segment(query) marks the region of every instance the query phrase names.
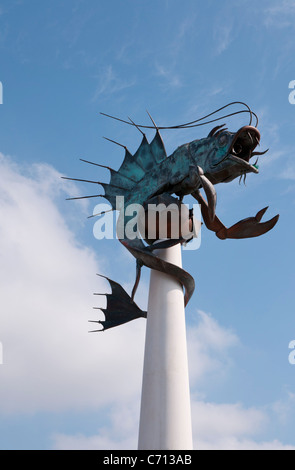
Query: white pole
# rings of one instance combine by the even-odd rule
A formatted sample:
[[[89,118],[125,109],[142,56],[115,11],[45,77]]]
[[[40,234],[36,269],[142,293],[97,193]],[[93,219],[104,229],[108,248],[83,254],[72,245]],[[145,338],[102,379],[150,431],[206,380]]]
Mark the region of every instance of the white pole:
[[[151,269],[146,332],[143,376],[139,433],[138,450],[193,450],[188,366],[185,320],[184,298],[182,286],[173,277]],[[157,255],[167,261],[182,267],[181,246],[179,245],[166,249],[157,250]]]

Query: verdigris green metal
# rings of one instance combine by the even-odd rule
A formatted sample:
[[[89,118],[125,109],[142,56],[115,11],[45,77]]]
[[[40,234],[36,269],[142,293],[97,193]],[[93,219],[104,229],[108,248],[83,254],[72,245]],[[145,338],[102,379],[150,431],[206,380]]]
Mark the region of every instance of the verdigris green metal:
[[[234,239],[256,237],[261,235],[272,229],[278,221],[279,215],[264,223],[259,222],[267,208],[262,209],[256,216],[242,220],[227,229],[216,215],[216,196],[215,185],[219,183],[228,183],[237,178],[245,178],[248,173],[259,174],[257,163],[251,164],[250,159],[254,156],[266,153],[254,151],[260,142],[260,134],[257,128],[251,125],[244,126],[236,132],[230,132],[222,125],[213,128],[207,137],[189,142],[179,147],[168,157],[158,128],[154,125],[155,135],[150,144],[144,133],[140,146],[133,156],[125,146],[125,156],[123,162],[117,171],[109,168],[111,176],[109,183],[77,179],[79,180],[102,185],[104,189],[104,197],[110,202],[112,209],[116,209],[116,196],[124,197],[125,206],[136,204],[146,207],[151,200],[181,202],[186,195],[191,195],[199,202],[204,222],[207,228],[215,232],[218,238],[223,239],[230,238]],[[171,246],[184,241],[182,238],[164,241],[156,245],[141,238],[130,239],[125,236],[119,240],[137,260],[137,273],[132,295],[128,295],[120,285],[109,279],[113,294],[108,294],[107,308],[103,310],[106,321],[97,321],[106,329],[122,324],[139,317],[146,317],[146,312],[141,311],[135,303],[134,298],[140,276],[141,267],[145,266],[171,275],[178,279],[184,287],[185,306],[193,294],[195,285],[193,277],[184,270],[159,258],[154,252],[155,248]],[[129,219],[122,210],[118,222],[125,227]],[[205,191],[206,199],[201,195],[200,189]]]

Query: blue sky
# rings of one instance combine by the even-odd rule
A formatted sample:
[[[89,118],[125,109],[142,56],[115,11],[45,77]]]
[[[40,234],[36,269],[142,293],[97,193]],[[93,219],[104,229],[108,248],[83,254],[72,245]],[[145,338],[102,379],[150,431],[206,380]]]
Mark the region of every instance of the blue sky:
[[[93,235],[94,219],[87,219],[96,203],[91,201],[65,202],[66,197],[92,193],[88,186],[62,180],[61,175],[108,181],[108,171],[87,166],[79,157],[118,168],[123,158],[123,150],[101,138],[106,135],[136,151],[141,139],[136,129],[103,117],[100,111],[148,124],[147,109],[159,125],[173,125],[196,119],[231,101],[246,101],[258,115],[262,149],[271,149],[260,160],[260,175],[248,175],[245,187],[236,181],[215,187],[218,195],[217,214],[227,227],[269,205],[265,220],[279,213],[281,218],[274,230],[257,239],[220,241],[203,226],[200,250],[183,252],[183,265],[196,279],[196,291],[186,310],[194,443],[198,449],[295,449],[293,426],[295,415],[295,366],[288,362],[290,341],[295,339],[294,302],[294,230],[295,184],[294,144],[295,108],[289,101],[289,82],[295,79],[294,60],[295,5],[291,0],[229,1],[163,0],[159,1],[73,0],[42,2],[35,0],[0,1],[0,80],[3,86],[3,102],[0,106],[0,217],[1,296],[0,339],[3,349],[3,362],[0,366],[0,449],[135,449],[137,440],[145,327],[145,321],[141,319],[100,335],[88,335],[88,319],[95,319],[93,292],[106,292],[107,286],[95,273],[102,273],[119,282],[130,292],[134,280],[135,262],[116,240],[96,240]],[[169,155],[181,144],[207,135],[211,126],[179,131],[163,131],[162,136]],[[146,308],[149,273],[145,270],[137,298],[140,306]],[[235,131],[246,122],[244,116],[226,119],[228,129]]]

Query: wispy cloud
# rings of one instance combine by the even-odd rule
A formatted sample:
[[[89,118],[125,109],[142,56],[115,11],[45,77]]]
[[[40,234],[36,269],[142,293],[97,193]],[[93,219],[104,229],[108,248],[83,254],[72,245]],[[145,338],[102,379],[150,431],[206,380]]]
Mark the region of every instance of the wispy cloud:
[[[291,180],[295,181],[295,166],[293,162],[291,163],[289,163],[282,171],[279,176],[284,179]]]
[[[274,26],[278,28],[283,28],[287,27],[294,26],[295,10],[295,4],[293,0],[284,0],[281,2],[275,2],[264,10],[265,22],[266,26]]]
[[[181,78],[175,70],[175,68],[173,65],[167,66],[157,63],[155,65],[156,75],[164,79],[165,87],[173,88],[177,88],[182,86]]]
[[[120,77],[116,74],[112,65],[108,65],[102,69],[97,77],[98,83],[95,91],[92,98],[92,101],[95,101],[105,95],[111,95],[133,86],[137,83],[135,78],[124,79]]]
[[[190,16],[186,16],[180,20],[178,25],[171,36],[169,44],[165,49],[165,56],[161,58],[161,63],[158,59],[155,63],[155,74],[163,79],[164,86],[173,89],[178,88],[184,85],[183,80],[179,65],[181,56],[185,51],[188,41],[195,32],[196,15],[194,14]]]
[[[229,23],[223,23],[217,25],[215,31],[215,39],[216,43],[215,52],[218,56],[222,53],[227,50],[233,39],[233,28],[231,24]]]

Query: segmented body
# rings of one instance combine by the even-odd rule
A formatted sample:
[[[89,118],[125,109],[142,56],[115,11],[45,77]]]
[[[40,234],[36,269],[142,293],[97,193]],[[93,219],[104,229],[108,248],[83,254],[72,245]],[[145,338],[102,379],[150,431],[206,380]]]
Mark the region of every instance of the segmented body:
[[[215,214],[216,196],[214,185],[221,182],[228,182],[247,173],[258,173],[257,161],[253,166],[249,161],[253,155],[262,155],[266,152],[254,152],[255,147],[259,144],[260,136],[258,129],[251,126],[245,126],[235,133],[227,132],[223,125],[213,128],[207,137],[187,143],[179,147],[168,157],[159,131],[155,126],[156,134],[150,144],[144,134],[141,144],[133,156],[125,146],[125,157],[118,171],[108,168],[111,174],[109,183],[67,178],[75,180],[101,184],[104,189],[104,197],[110,202],[113,211],[117,209],[117,197],[124,198],[124,205],[119,215],[118,222],[124,229],[131,217],[126,215],[125,208],[131,204],[145,206],[155,197],[161,197],[181,201],[185,195],[192,194],[200,204],[204,221],[207,228],[215,232],[218,238],[246,238],[259,236],[272,229],[278,220],[278,215],[269,221],[260,224],[261,218],[267,208],[258,212],[255,217],[244,219],[228,229],[222,223]],[[166,240],[153,245],[149,239],[147,245],[140,236],[130,240],[123,229],[124,236],[119,239],[122,244],[136,259],[136,278],[131,298],[120,285],[108,279],[113,293],[107,295],[107,308],[103,310],[106,317],[105,321],[98,321],[106,329],[140,317],[146,317],[146,313],[139,309],[133,300],[139,282],[141,267],[144,266],[174,276],[184,288],[184,301],[186,306],[193,293],[195,285],[193,277],[184,269],[160,259],[154,251],[156,248],[173,246],[184,241],[180,238]],[[204,189],[207,199],[206,201],[199,192],[200,188]],[[104,165],[88,162],[103,167]]]
[[[168,158],[160,135],[158,131],[150,145],[144,135],[140,146],[133,157],[126,148],[124,161],[117,172],[112,169],[110,183],[102,183],[105,191],[105,198],[108,199],[114,210],[116,206],[116,196],[124,197],[124,207],[133,204],[139,204],[143,206],[154,196],[166,193],[171,194],[175,193],[181,197],[200,187],[197,177],[197,168],[188,150],[188,146],[178,149]],[[132,240],[126,237],[119,241],[133,254],[139,267],[143,265],[175,276],[185,289],[185,303],[188,302],[194,290],[195,283],[193,277],[183,269],[162,260],[152,251],[154,247],[146,246],[140,238]],[[125,213],[121,213],[118,222],[126,225],[128,221]],[[165,248],[180,242],[180,240],[172,240],[164,243]]]

